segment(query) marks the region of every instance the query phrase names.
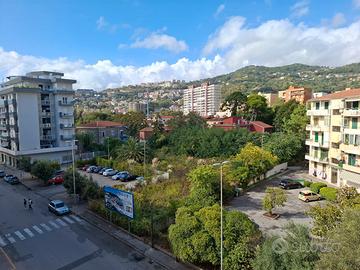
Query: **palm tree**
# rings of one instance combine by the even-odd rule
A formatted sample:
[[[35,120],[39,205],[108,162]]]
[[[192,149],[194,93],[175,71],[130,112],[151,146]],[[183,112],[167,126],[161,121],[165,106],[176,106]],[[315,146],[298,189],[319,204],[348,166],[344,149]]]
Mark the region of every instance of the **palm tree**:
[[[142,162],[144,157],[143,148],[142,144],[137,141],[133,138],[129,138],[126,143],[120,146],[117,150],[117,158],[121,160],[129,160],[131,159],[136,161],[137,162]]]

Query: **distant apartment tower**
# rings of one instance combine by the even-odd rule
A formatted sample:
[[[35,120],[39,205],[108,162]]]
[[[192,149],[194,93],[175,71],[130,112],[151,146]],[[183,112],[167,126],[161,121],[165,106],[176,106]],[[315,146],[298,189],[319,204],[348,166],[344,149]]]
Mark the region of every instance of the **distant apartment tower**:
[[[145,103],[135,102],[129,102],[128,105],[128,111],[131,112],[129,111],[138,112],[144,112],[145,114],[146,109],[146,105]]]
[[[309,162],[309,174],[316,176],[338,186],[346,185],[353,186],[360,190],[360,105],[360,89],[348,89],[309,100],[307,106],[308,106],[307,115],[310,116],[310,124],[305,128],[309,132],[306,143],[309,147],[309,152],[305,157]]]
[[[209,83],[203,83],[200,87],[196,87],[192,86],[184,90],[183,102],[184,100],[183,109],[184,113],[187,114],[190,112],[195,112],[204,117],[211,116],[215,115],[219,109],[221,104],[221,89],[220,85],[209,85]]]
[[[285,90],[281,91],[278,92],[278,97],[282,99],[286,102],[290,101],[291,100],[295,100],[302,104],[305,104],[308,100],[312,98],[312,90],[309,88],[293,86],[289,86],[289,88]]]
[[[74,112],[73,105],[74,93],[72,86],[76,80],[62,78],[64,74],[58,72],[39,71],[27,73],[25,76],[13,76],[7,77],[7,81],[0,85],[0,163],[16,167],[18,159],[23,156],[36,160],[40,159],[57,161],[61,164],[71,162],[72,158],[71,154],[72,150],[71,142],[74,138]]]

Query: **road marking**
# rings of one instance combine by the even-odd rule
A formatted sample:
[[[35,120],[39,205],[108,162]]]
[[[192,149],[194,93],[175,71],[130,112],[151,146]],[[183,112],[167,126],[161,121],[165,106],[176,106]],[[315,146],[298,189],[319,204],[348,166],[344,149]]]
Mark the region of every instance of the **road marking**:
[[[34,235],[31,231],[30,229],[26,228],[25,227],[24,232],[27,233],[30,237],[34,237]]]
[[[71,224],[75,223],[74,222],[73,220],[65,216],[62,218]]]
[[[48,231],[52,231],[52,229],[50,227],[43,223],[41,223],[40,226],[44,228],[44,229]]]
[[[16,270],[16,268],[14,264],[10,258],[4,250],[3,248],[0,248],[1,253],[4,255],[7,261],[10,265],[11,266],[11,270]]]
[[[7,245],[7,244],[1,236],[0,238],[0,246],[3,247]]]
[[[31,227],[40,234],[44,233],[43,232],[38,226],[35,225]]]
[[[49,225],[50,224],[55,228],[57,229],[60,228],[55,222],[51,221],[49,221]]]
[[[12,243],[15,243],[17,241],[11,236],[12,235],[8,233],[8,234],[5,235],[8,240]]]
[[[21,240],[25,240],[26,239],[23,234],[22,235],[20,231],[16,231],[14,232],[20,239]]]
[[[59,218],[55,220],[61,225],[64,226],[68,226],[64,221]]]
[[[82,222],[84,221],[78,217],[74,215],[71,215],[72,218],[76,220],[76,221],[81,223]]]

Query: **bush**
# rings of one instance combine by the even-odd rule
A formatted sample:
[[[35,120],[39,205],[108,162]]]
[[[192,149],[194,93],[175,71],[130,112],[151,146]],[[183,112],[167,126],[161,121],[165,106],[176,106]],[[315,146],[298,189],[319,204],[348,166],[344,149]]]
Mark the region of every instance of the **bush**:
[[[311,181],[304,180],[304,184],[303,182],[304,187],[310,187],[312,183]]]
[[[335,201],[337,197],[337,190],[336,188],[328,187],[324,187],[320,189],[320,195],[324,198],[329,201]]]
[[[76,160],[76,167],[79,168],[80,168],[86,165],[96,165],[96,159],[94,158],[95,159],[85,160]]]
[[[324,183],[319,182],[315,182],[310,185],[310,190],[313,192],[318,194],[319,193],[321,188],[326,187],[328,186]]]

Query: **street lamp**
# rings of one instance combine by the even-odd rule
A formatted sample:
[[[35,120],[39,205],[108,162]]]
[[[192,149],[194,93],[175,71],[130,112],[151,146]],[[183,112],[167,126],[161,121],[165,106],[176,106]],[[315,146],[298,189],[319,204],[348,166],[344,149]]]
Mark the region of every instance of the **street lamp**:
[[[223,268],[223,165],[224,165],[230,162],[228,161],[227,160],[220,163],[216,163],[212,165],[215,167],[221,166],[220,167],[220,195],[221,215],[220,226],[221,234],[220,245],[221,243],[220,251],[221,255],[220,268],[222,270]]]
[[[78,140],[73,139],[73,140],[67,142],[71,142],[72,150],[72,159],[73,175],[73,190],[74,200],[76,197],[76,187],[75,170],[75,144]]]

